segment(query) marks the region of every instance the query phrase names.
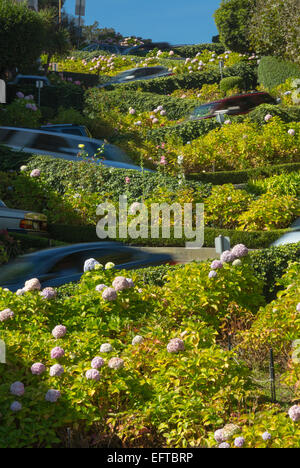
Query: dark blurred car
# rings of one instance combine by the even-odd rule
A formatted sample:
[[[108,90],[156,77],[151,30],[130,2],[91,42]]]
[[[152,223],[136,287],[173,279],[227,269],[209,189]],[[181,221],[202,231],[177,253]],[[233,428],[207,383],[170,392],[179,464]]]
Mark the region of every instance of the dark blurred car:
[[[278,101],[270,96],[268,93],[262,92],[251,92],[253,93],[248,93],[231,96],[230,97],[204,104],[201,105],[195,108],[193,112],[190,116],[190,120],[198,120],[211,118],[215,117],[221,111],[226,111],[227,116],[234,115],[247,114],[256,107],[260,105],[265,103],[270,104],[278,104]]]
[[[100,88],[112,85],[131,82],[133,81],[151,79],[169,76],[175,74],[168,70],[168,68],[160,66],[154,66],[152,67],[140,67],[127,70],[117,75],[111,80],[104,84],[97,86]]]
[[[39,127],[42,130],[49,132],[63,133],[91,138],[93,137],[87,127],[83,125],[67,124],[49,124],[47,125],[43,125]]]
[[[0,286],[9,289],[14,292],[19,289],[23,289],[25,281],[32,278],[38,278],[41,283],[42,287],[57,287],[70,282],[75,282],[79,281],[83,273],[84,261],[92,257],[104,265],[108,262],[114,262],[116,269],[133,269],[159,265],[168,263],[172,264],[175,263],[170,255],[164,254],[156,254],[145,252],[137,248],[129,247],[117,242],[96,242],[92,243],[76,244],[64,247],[52,248],[21,256],[5,265],[0,268]]]

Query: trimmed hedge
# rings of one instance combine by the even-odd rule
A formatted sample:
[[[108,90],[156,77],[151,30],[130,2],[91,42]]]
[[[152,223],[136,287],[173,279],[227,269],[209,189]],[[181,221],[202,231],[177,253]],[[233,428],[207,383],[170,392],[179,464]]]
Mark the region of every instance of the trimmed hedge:
[[[65,160],[52,158],[48,156],[40,156],[30,155],[26,153],[15,153],[4,147],[0,148],[0,171],[19,170],[21,165],[26,164],[30,171],[38,167],[46,178],[49,188],[64,193],[70,183],[74,189],[84,187],[85,191],[103,193],[107,199],[108,193],[114,200],[118,200],[119,195],[126,192],[129,199],[138,200],[143,194],[146,198],[158,186],[158,178],[161,182],[161,175],[157,172],[144,172],[144,177],[141,172],[133,170],[116,169],[103,166],[101,168],[95,164],[87,162],[70,162]],[[211,184],[205,184],[195,181],[189,181],[188,185],[198,191],[202,197],[206,197],[210,195],[211,189]],[[174,190],[178,188],[178,179],[170,176],[163,177],[169,188]],[[131,183],[125,185],[125,177],[130,176]]]
[[[150,140],[158,144],[162,142],[171,137],[180,137],[184,144],[192,140],[202,136],[206,134],[210,131],[221,126],[216,120],[212,118],[213,119],[195,120],[186,121],[180,124],[174,126],[168,127],[163,127],[155,129],[148,131],[146,137]]]
[[[81,86],[62,81],[59,85],[53,86],[45,86],[41,89],[40,96],[40,100],[41,106],[51,108],[57,110],[60,106],[67,108],[72,107],[82,112],[84,105],[84,90]],[[33,85],[11,85],[7,86],[7,103],[9,103],[15,99],[16,93],[20,91],[27,95],[32,94],[36,102],[38,102],[38,89]]]
[[[284,61],[272,56],[264,56],[260,61],[258,68],[258,82],[268,89],[271,89],[286,81],[289,78],[300,78],[300,67],[296,64],[292,62]]]
[[[49,237],[39,237],[38,235],[26,234],[11,232],[10,231],[9,235],[19,242],[22,251],[25,252],[34,249],[34,250],[45,249],[51,247],[65,245],[65,242],[60,241],[47,238]]]
[[[277,291],[281,288],[276,283],[279,278],[283,275],[284,271],[288,266],[288,263],[292,261],[299,261],[300,257],[300,241],[299,243],[289,244],[281,246],[269,248],[261,251],[251,252],[251,257],[254,268],[257,274],[265,283],[264,290],[264,294],[268,301],[275,299]]]
[[[256,179],[267,177],[278,174],[300,171],[300,163],[292,163],[288,164],[284,164],[269,166],[241,171],[229,171],[211,172],[191,173],[186,176],[188,180],[198,181],[205,183],[210,183],[214,185],[221,185],[230,183],[235,184],[239,184],[246,183],[251,180]]]
[[[204,237],[204,247],[214,247],[215,239],[217,236],[222,235],[230,237],[231,245],[241,243],[245,244],[249,248],[253,249],[270,247],[268,246],[285,233],[288,230],[264,231],[254,231],[250,232],[242,231],[219,229],[209,228],[205,228]],[[52,224],[53,225],[49,225],[49,233],[52,238],[62,241],[71,243],[84,242],[95,242],[100,241],[96,234],[96,228],[94,225],[78,226],[72,226]],[[125,239],[110,239],[124,242],[129,245],[153,247],[162,247],[166,246],[185,247],[185,239],[150,239],[136,239],[123,241]]]
[[[125,90],[140,90],[144,92],[151,92],[159,94],[167,94],[171,93],[177,89],[183,89],[200,88],[205,84],[210,84],[219,83],[221,79],[219,68],[214,66],[207,66],[207,69],[201,72],[196,72],[189,74],[182,74],[148,80],[139,80],[131,83],[114,85],[106,88],[108,90],[122,87]],[[242,76],[244,83],[246,89],[254,89],[257,83],[257,76],[256,74],[257,68],[250,64],[242,62],[240,62],[231,67],[225,68],[223,71],[223,77],[234,76]]]
[[[236,87],[243,91],[244,87],[244,82],[242,77],[238,76],[228,76],[230,77],[223,78],[220,82],[220,90],[224,93],[226,94],[228,91]]]
[[[166,111],[166,116],[171,120],[176,120],[190,113],[200,102],[196,100],[184,100],[180,98],[165,96],[153,93],[132,91],[120,87],[110,92],[107,92],[94,88],[85,92],[85,98],[86,112],[100,112],[106,109],[117,108],[123,113],[128,113],[129,107],[133,107],[138,112],[152,111],[161,104]]]
[[[264,118],[268,113],[274,116],[278,116],[282,121],[287,123],[290,122],[300,121],[300,106],[290,106],[278,105],[266,104],[262,104],[258,106],[248,114],[249,119],[254,122],[261,124],[266,124]],[[232,120],[244,120],[241,115],[237,117]]]
[[[225,48],[223,44],[219,43],[202,43],[204,44],[187,45],[185,46],[173,47],[173,49],[176,53],[178,55],[182,57],[192,57],[194,56],[198,53],[202,53],[204,50],[208,50],[214,52],[218,55],[222,54],[225,52]]]

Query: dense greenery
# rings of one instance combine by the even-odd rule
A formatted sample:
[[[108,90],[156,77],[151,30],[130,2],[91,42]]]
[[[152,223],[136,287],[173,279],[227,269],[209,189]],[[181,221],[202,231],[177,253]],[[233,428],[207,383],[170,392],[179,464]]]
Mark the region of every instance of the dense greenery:
[[[250,18],[250,14],[253,3],[253,0],[222,0],[219,8],[215,11],[214,16],[219,33],[221,42],[229,49],[236,52],[244,53],[249,51],[248,30],[248,26]]]
[[[264,56],[260,61],[258,68],[258,82],[267,88],[271,89],[278,85],[283,83],[289,78],[300,78],[300,68],[297,64],[290,62],[284,61],[281,59],[271,56]]]

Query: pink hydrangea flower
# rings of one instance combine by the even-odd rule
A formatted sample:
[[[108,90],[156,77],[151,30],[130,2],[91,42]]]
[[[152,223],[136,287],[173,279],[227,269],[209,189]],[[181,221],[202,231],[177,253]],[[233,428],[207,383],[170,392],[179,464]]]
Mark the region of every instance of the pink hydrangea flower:
[[[159,122],[160,121],[156,118],[155,118],[153,119],[152,120],[153,125],[154,124]]]
[[[84,272],[91,271],[95,269],[95,266],[99,264],[99,262],[93,258],[89,258],[91,259],[87,259],[84,263],[84,269],[83,267]]]
[[[226,442],[224,442],[220,444],[218,448],[222,448],[220,449],[224,448],[227,449],[225,448],[230,448],[230,444]]]
[[[103,344],[102,344],[100,348],[100,352],[105,352],[103,353],[110,352],[114,349],[112,347],[109,343],[105,343]]]
[[[131,180],[127,175],[125,178],[125,183],[128,184],[129,184]]]
[[[238,258],[243,257],[247,255],[248,255],[248,251],[247,247],[243,244],[237,244],[232,248],[231,252],[234,256]]]
[[[16,93],[16,96],[20,99],[24,98],[24,94],[23,93],[19,91],[19,92]]]
[[[92,380],[99,381],[100,377],[100,373],[95,369],[89,369],[86,373],[85,375],[88,380]]]
[[[44,299],[49,300],[53,299],[55,298],[57,294],[55,290],[56,289],[50,288],[52,287],[48,287],[44,289],[43,290],[40,294]]]
[[[184,351],[184,349],[185,349],[183,340],[182,340],[178,338],[173,338],[175,339],[171,339],[167,346],[167,351],[170,353],[176,353],[180,351]]]
[[[213,270],[210,271],[208,276],[210,277],[208,278],[213,278],[217,276],[217,271]]]
[[[124,363],[123,359],[116,357],[112,358],[111,358],[108,363],[108,366],[113,369],[120,369],[124,367]]]
[[[51,389],[49,390],[48,390],[45,396],[45,399],[46,401],[54,403],[55,402],[61,397],[61,394],[59,390]]]
[[[216,441],[216,442],[220,443],[225,442],[226,438],[225,437],[222,429],[219,429],[214,432],[214,437]]]
[[[237,437],[236,439],[235,437],[234,444],[235,446],[239,448],[242,448],[245,443],[245,439],[242,437]]]
[[[30,177],[35,178],[39,177],[41,174],[41,173],[39,169],[35,169],[30,173]]]
[[[293,129],[289,129],[288,132],[289,135],[294,136],[295,134],[295,130]]]
[[[131,108],[129,110],[129,114],[133,115],[133,113],[134,115],[136,111],[134,110],[136,109]]]
[[[14,314],[12,310],[8,308],[0,312],[0,322],[8,320],[14,317]]]
[[[66,327],[62,325],[57,325],[52,331],[52,335],[57,339],[64,337],[67,331]]]
[[[117,299],[117,294],[114,288],[109,288],[111,287],[104,289],[103,293],[102,294],[102,298],[107,301],[113,301]]]
[[[300,311],[300,303],[298,303],[296,307],[296,309],[299,313]]]
[[[31,371],[33,375],[41,375],[44,371],[45,373],[46,368],[44,364],[37,362],[38,363],[34,363],[31,367]]]
[[[132,279],[128,278],[126,278],[127,282],[129,286],[129,288],[130,288],[134,287],[134,283]]]
[[[12,384],[11,383],[10,390],[11,394],[16,396],[20,396],[24,395],[25,391],[24,383],[17,381]]]
[[[105,361],[104,360],[102,357],[96,356],[91,362],[91,366],[93,369],[97,369],[101,368],[104,364]]]
[[[107,285],[104,284],[100,284],[96,286],[95,290],[99,292],[104,289],[107,288]]]
[[[265,441],[269,440],[271,439],[271,435],[270,433],[266,431],[266,433],[265,431],[262,435],[262,439]]]
[[[27,292],[28,291],[39,290],[41,289],[41,285],[38,279],[36,277],[25,282],[25,285],[23,289]]]
[[[223,263],[219,260],[214,260],[211,264],[210,269],[211,267],[211,270],[219,269],[223,267]]]
[[[58,359],[64,356],[65,355],[65,351],[60,347],[54,347],[51,351],[51,353],[50,354],[52,359]]]
[[[62,375],[64,372],[64,368],[60,364],[56,364],[52,366],[51,367],[49,372],[51,377],[56,377]]]
[[[115,291],[121,291],[125,289],[129,288],[129,285],[126,278],[121,276],[118,276],[113,280],[112,285]]]
[[[267,114],[264,118],[265,121],[267,122],[271,120],[272,119],[272,115],[271,114]]]
[[[289,409],[288,414],[290,418],[293,422],[296,422],[300,420],[300,405],[294,405]]]
[[[220,259],[222,263],[229,263],[235,260],[235,256],[234,255],[231,251],[227,250],[222,253]]]

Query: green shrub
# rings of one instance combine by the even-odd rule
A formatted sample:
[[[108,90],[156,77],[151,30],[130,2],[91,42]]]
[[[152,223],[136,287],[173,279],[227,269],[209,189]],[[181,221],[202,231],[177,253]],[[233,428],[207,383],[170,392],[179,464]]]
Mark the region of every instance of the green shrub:
[[[168,127],[167,126],[161,127],[157,129],[149,130],[146,135],[147,139],[158,144],[169,140],[173,138],[179,139],[180,138],[183,144],[205,135],[212,130],[221,126],[215,119],[205,119],[203,120],[188,120],[177,125],[172,126]]]
[[[268,114],[279,117],[282,121],[287,123],[292,122],[300,122],[300,106],[287,106],[281,105],[263,104],[258,106],[246,116],[253,122],[260,124],[266,124],[264,117]],[[235,118],[240,121],[240,119]]]
[[[275,196],[290,195],[294,197],[300,198],[300,172],[293,172],[288,174],[284,173],[267,178],[255,181],[248,182],[247,189],[252,193],[259,195],[266,192],[274,194]]]
[[[283,275],[288,266],[289,262],[299,261],[300,257],[300,243],[292,243],[294,244],[289,244],[256,251],[250,253],[252,264],[257,276],[265,282],[264,290],[264,294],[268,302],[274,299],[279,288],[278,281]]]
[[[138,112],[152,111],[161,104],[166,112],[167,119],[176,120],[190,113],[194,107],[198,104],[198,101],[186,101],[182,99],[146,92],[140,92],[128,90],[119,87],[113,91],[108,92],[95,88],[88,90],[85,94],[85,111],[87,115],[91,113],[108,111],[112,108],[118,108],[119,111],[123,113],[128,113],[129,108],[132,107]]]
[[[227,184],[229,185],[216,186],[212,188],[211,195],[205,200],[204,207],[206,224],[212,227],[231,229],[235,228],[238,224],[238,216],[246,210],[253,198],[250,194],[243,190],[236,190],[232,184]]]
[[[246,230],[269,230],[280,229],[289,227],[292,223],[300,214],[300,201],[295,197],[288,195],[275,196],[271,193],[266,193],[256,200],[252,201],[249,205],[248,210],[238,216],[238,221],[237,219],[240,228]]]
[[[264,56],[260,61],[258,68],[258,82],[268,89],[271,89],[285,82],[289,78],[300,78],[300,67],[296,64],[292,62],[287,62],[275,57],[269,56]]]
[[[300,171],[300,163],[294,163],[290,164],[281,164],[245,170],[243,171],[228,171],[192,173],[188,174],[187,177],[188,180],[192,180],[206,182],[210,183],[214,185],[219,185],[228,183],[241,184],[245,183],[253,179],[258,179],[266,177],[269,177],[274,174],[288,173],[296,171]]]
[[[174,90],[182,88],[186,89],[197,88],[201,87],[205,84],[219,83],[221,79],[219,68],[217,67],[210,66],[209,69],[199,72],[194,72],[190,74],[185,74],[148,80],[143,80],[125,84],[112,86],[111,89],[115,89],[117,87],[121,87],[125,90],[140,90],[144,92],[153,92],[159,94],[168,94],[173,92]],[[234,65],[223,70],[223,76],[242,76],[246,90],[255,88],[257,82],[256,73],[256,69],[250,64],[241,62]]]
[[[41,111],[36,106],[33,99],[27,99],[19,98],[14,100],[11,104],[7,105],[5,109],[5,112],[1,113],[1,117],[0,124],[4,126],[26,127],[33,128],[37,128],[40,124],[41,115]],[[28,108],[28,106],[32,106],[34,108]]]
[[[218,55],[219,55],[225,52],[225,49],[223,44],[219,43],[205,43],[203,44],[198,44],[187,46],[183,46],[175,47],[174,50],[176,53],[182,57],[190,57],[194,56],[198,53],[202,53],[204,50],[208,50],[214,52]]]
[[[169,278],[171,282],[162,287],[144,286],[142,292],[132,288],[119,292],[115,301],[105,301],[95,288],[98,283],[110,284],[118,273],[114,270],[99,270],[85,273],[71,296],[45,301],[37,291],[28,292],[22,297],[0,289],[0,310],[10,308],[14,313],[14,318],[0,323],[1,335],[6,344],[7,366],[0,366],[2,413],[2,424],[0,430],[0,447],[53,447],[66,445],[63,434],[67,426],[73,435],[88,438],[96,429],[98,434],[116,436],[122,439],[126,447],[142,445],[146,428],[149,435],[148,446],[186,447],[204,441],[207,430],[203,420],[211,427],[219,426],[248,397],[252,397],[252,387],[247,369],[234,358],[236,354],[221,349],[216,343],[216,331],[208,322],[219,323],[226,312],[226,304],[235,300],[241,288],[240,303],[247,303],[252,309],[254,301],[261,304],[260,285],[247,264],[238,269],[227,267],[219,275],[214,288],[204,287],[208,282],[209,264],[187,266]],[[111,343],[114,352],[106,354],[99,381],[87,380],[86,373],[103,343]],[[51,377],[48,369],[55,363],[50,357],[51,348],[61,346],[66,353],[58,360],[65,370],[60,377]],[[18,413],[12,413],[10,406],[16,397],[10,393],[11,383],[21,381],[25,387],[25,395],[18,397],[23,409]],[[184,329],[184,350],[174,355],[166,350],[171,338],[179,337]],[[51,333],[57,324],[64,324],[68,333],[55,341]],[[60,390],[61,396],[55,404],[46,400],[45,395],[50,388]],[[124,369],[113,369],[106,364],[115,355],[124,361]],[[40,375],[32,375],[31,366],[37,362],[43,363],[47,371]],[[143,343],[133,346],[132,339],[138,333],[144,337]],[[180,285],[173,296],[169,286],[176,281]],[[185,305],[181,295],[188,290]],[[186,308],[189,316],[181,316]],[[212,398],[215,406],[211,411]],[[108,423],[114,429],[108,430]]]
[[[244,88],[243,78],[238,76],[233,76],[231,77],[227,77],[222,79],[220,83],[220,90],[226,95],[228,91],[232,90],[234,88],[238,88],[241,92]]]

